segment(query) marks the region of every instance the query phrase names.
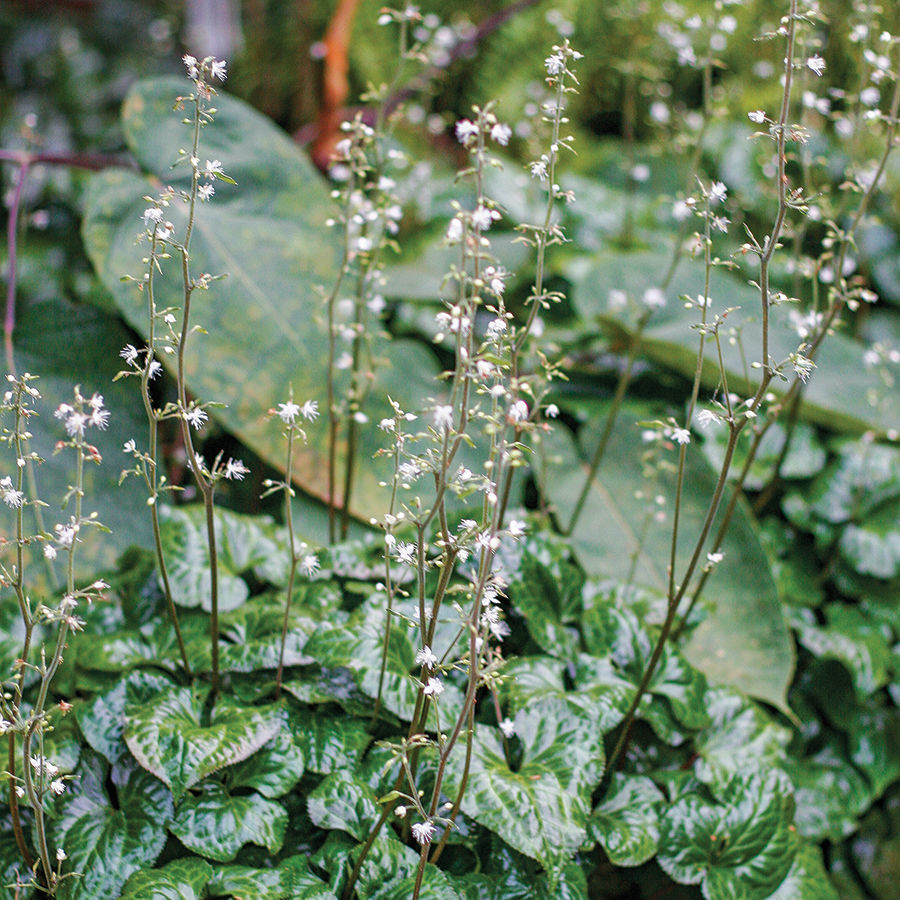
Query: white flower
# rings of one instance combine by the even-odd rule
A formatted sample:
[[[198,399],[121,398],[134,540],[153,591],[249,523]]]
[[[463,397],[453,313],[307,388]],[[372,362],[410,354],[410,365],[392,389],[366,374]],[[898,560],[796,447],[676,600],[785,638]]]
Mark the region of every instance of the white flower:
[[[415,659],[416,664],[426,667],[433,670],[439,661],[437,657],[429,646],[425,646],[417,652]]]
[[[462,239],[464,232],[463,224],[460,219],[455,218],[450,221],[448,226],[445,238],[449,243],[457,243]]]
[[[15,489],[13,485],[11,477],[7,476],[0,480],[0,492],[2,492],[2,499],[10,508],[22,508],[25,497],[24,493]]]
[[[183,56],[183,61],[186,67],[189,78],[196,80],[199,76],[198,63],[196,58],[191,55],[187,54]]]
[[[410,565],[415,564],[416,545],[408,542],[403,542],[395,546],[395,555],[398,562]]]
[[[656,309],[664,307],[667,301],[664,293],[659,287],[650,287],[644,293],[642,299],[644,305],[651,309]]]
[[[301,411],[299,406],[292,401],[285,403],[279,403],[277,413],[278,417],[286,424],[290,424],[293,423],[296,417]]]
[[[708,552],[707,555],[707,560],[711,565],[715,565],[721,562],[724,558],[724,552]]]
[[[424,687],[422,692],[427,696],[431,696],[435,698],[439,697],[444,689],[443,684],[439,678],[435,677],[430,677]]]
[[[719,419],[718,415],[709,409],[701,409],[697,415],[697,421],[700,426],[704,428],[708,427],[711,424],[718,423]]]
[[[559,413],[559,409],[557,405],[552,403],[546,407],[545,411],[545,415],[550,418],[554,418],[558,417]]]
[[[161,208],[157,207],[150,207],[145,210],[142,216],[145,226],[148,230],[153,231],[155,225],[161,222],[163,213]]]
[[[57,555],[57,551],[55,547],[49,544],[46,544],[43,549],[43,554],[46,559],[51,560],[55,559]]]
[[[198,431],[208,419],[206,412],[201,407],[194,407],[185,413],[184,414],[184,419]]]
[[[306,554],[300,562],[301,571],[308,576],[312,576],[320,569],[320,563],[317,556],[313,554]]]
[[[766,120],[766,113],[762,109],[758,109],[749,113],[748,114],[748,118],[753,122],[757,124],[763,124]]]
[[[504,318],[497,317],[488,324],[486,331],[486,335],[487,339],[495,342],[499,339],[501,335],[505,333],[507,329],[507,323]]]
[[[818,76],[820,76],[824,73],[826,65],[824,59],[817,54],[807,60],[807,67]]]
[[[690,443],[690,432],[684,428],[676,428],[672,430],[671,435],[672,439],[680,445],[684,445]]]
[[[222,163],[218,160],[207,160],[203,173],[206,177],[212,179],[219,175],[224,174]]]
[[[445,431],[451,429],[453,422],[453,408],[449,405],[442,405],[435,408],[434,413],[434,420],[435,428],[439,431]]]
[[[525,522],[518,520],[510,520],[508,527],[508,534],[515,539],[517,539],[525,535],[526,531],[526,526]]]
[[[244,476],[250,471],[241,460],[236,460],[229,458],[226,463],[223,472],[224,478],[228,480],[243,480]]]
[[[499,722],[499,727],[504,736],[508,739],[512,738],[515,734],[515,724],[510,718],[505,718]]]
[[[548,170],[549,158],[544,154],[539,160],[533,161],[529,164],[532,177],[538,178],[542,181],[546,181],[548,177]]]
[[[529,413],[527,403],[523,400],[516,400],[510,407],[507,414],[508,420],[514,423],[527,420]]]
[[[56,849],[56,858],[58,862],[63,862],[67,857],[67,853],[61,848]]]
[[[474,227],[480,231],[484,231],[488,230],[495,219],[499,218],[499,214],[481,205],[480,204],[471,215],[471,220]]]
[[[791,354],[791,360],[794,371],[803,383],[807,383],[816,365],[811,359],[799,353]]]
[[[429,844],[434,836],[436,829],[435,825],[430,822],[417,822],[412,825],[411,830],[413,837],[422,845]]]
[[[162,369],[162,365],[159,361],[155,360],[150,360],[148,368],[148,376],[150,380],[154,379],[161,373]]]
[[[66,787],[65,782],[61,779],[57,779],[51,782],[50,787],[55,794],[60,795],[65,791]],[[63,860],[65,857],[63,855]]]
[[[460,143],[465,146],[469,146],[473,143],[479,132],[478,125],[467,119],[462,119],[456,123],[455,130],[456,136]]]
[[[307,400],[300,409],[300,414],[308,421],[314,421],[319,417],[318,402],[314,400]]]
[[[561,52],[558,52],[545,59],[544,65],[549,75],[554,76],[565,70],[565,59]]]
[[[211,184],[207,184],[199,187],[198,190],[198,196],[201,201],[208,201],[212,197],[215,192],[215,187]]]
[[[709,192],[709,200],[714,203],[718,202],[722,202],[726,199],[727,193],[727,189],[723,182],[717,181],[711,185]]]
[[[508,145],[509,140],[512,135],[512,130],[508,124],[498,123],[492,126],[491,131],[491,138],[497,143],[503,146]]]
[[[210,64],[210,78],[217,78],[223,82],[226,78],[226,60],[214,61]]]

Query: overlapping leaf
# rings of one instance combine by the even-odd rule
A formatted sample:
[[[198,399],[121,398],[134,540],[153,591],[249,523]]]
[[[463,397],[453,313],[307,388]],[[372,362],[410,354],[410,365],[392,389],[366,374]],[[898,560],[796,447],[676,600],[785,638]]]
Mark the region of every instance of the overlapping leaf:
[[[201,900],[207,896],[206,886],[213,873],[212,866],[203,859],[196,857],[184,857],[171,862],[161,869],[139,871],[130,877],[120,900]]]
[[[648,777],[625,775],[617,771],[613,776],[603,801],[593,810],[588,829],[589,835],[601,845],[612,863],[621,866],[639,866],[656,855],[659,839],[659,819],[665,800],[663,794]]]

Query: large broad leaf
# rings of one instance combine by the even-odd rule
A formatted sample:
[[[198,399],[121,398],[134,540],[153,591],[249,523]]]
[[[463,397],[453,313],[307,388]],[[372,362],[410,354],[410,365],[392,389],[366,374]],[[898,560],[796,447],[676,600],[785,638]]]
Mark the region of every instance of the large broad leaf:
[[[254,792],[232,796],[221,785],[209,783],[204,785],[199,795],[187,795],[178,806],[169,830],[188,848],[209,859],[224,862],[232,861],[246,842],[266,847],[274,855],[281,849],[287,824],[287,812],[281,805]]]
[[[51,824],[49,840],[54,847],[63,848],[68,855],[65,872],[79,872],[79,877],[65,879],[58,895],[66,900],[95,900],[99,897],[116,897],[131,874],[156,860],[166,841],[166,830],[173,813],[172,795],[159,780],[131,763],[113,766],[111,771],[101,759],[94,757],[80,767],[77,788],[72,788],[73,797],[63,805],[61,813]],[[113,804],[104,787],[107,774],[117,791],[118,805]]]
[[[710,578],[702,596],[712,605],[707,617],[692,634],[683,649],[688,660],[714,682],[728,684],[786,710],[785,694],[793,672],[794,652],[766,556],[755,533],[755,523],[744,505],[738,505],[723,547],[724,557]],[[662,523],[648,514],[647,487],[641,459],[644,448],[636,421],[657,418],[648,407],[625,404],[621,410],[599,474],[591,485],[586,506],[571,537],[579,559],[589,573],[628,581],[635,561],[634,582],[664,593],[671,538],[671,512]],[[583,452],[558,428],[548,443],[549,456],[562,464],[551,468],[545,489],[566,522],[587,476],[587,463],[602,416],[588,427]],[[678,566],[683,572],[709,505],[715,481],[700,452],[689,453],[682,501]],[[652,493],[673,496],[671,481],[664,474]]]
[[[737,774],[715,800],[700,793],[686,793],[663,814],[661,825],[658,860],[661,867],[674,880],[683,884],[701,884],[706,900],[765,900],[782,882],[791,868],[796,852],[796,835],[792,826],[794,809],[790,784],[782,773],[772,770],[766,774]]]
[[[161,869],[140,871],[131,876],[126,884],[121,900],[199,900],[208,896],[206,886],[213,873],[212,866],[204,860],[197,857],[185,857],[171,862]]]
[[[260,708],[237,706],[223,699],[217,703],[211,722],[207,725],[202,723],[205,696],[187,687],[173,687],[160,692],[143,690],[129,683],[125,711],[126,723],[124,735],[128,748],[141,765],[169,785],[177,801],[185,790],[219,769],[245,759],[266,744],[284,725],[272,707]]]
[[[817,367],[804,391],[801,416],[830,428],[860,432],[871,428],[880,433],[900,427],[900,400],[896,392],[885,391],[876,373],[869,371],[863,361],[864,346],[838,333],[825,339],[816,358]],[[581,315],[586,321],[597,321],[618,337],[634,335],[634,319],[629,320],[609,305],[610,290],[623,290],[638,302],[648,288],[659,287],[670,261],[667,253],[654,250],[635,253],[604,251],[591,259],[577,258],[566,271],[573,283],[572,300]],[[641,342],[641,352],[661,364],[677,370],[691,378],[695,372],[698,338],[692,327],[698,320],[696,310],[685,310],[678,298],[684,295],[694,298],[704,292],[704,270],[697,265],[682,263],[666,292],[668,305],[653,316]],[[756,389],[755,370],[745,368],[761,358],[759,318],[759,292],[741,278],[714,267],[708,294],[712,301],[711,313],[721,313],[729,307],[741,307],[727,317],[728,326],[740,331],[741,342],[721,342],[729,388],[749,395]],[[771,308],[769,354],[778,363],[796,350],[801,340],[788,322],[791,305]],[[706,356],[703,374],[705,386],[715,389],[721,380],[713,346]],[[771,389],[782,390],[784,382],[774,381]]]
[[[632,776],[617,772],[613,777],[603,801],[592,813],[588,829],[590,837],[599,842],[612,863],[621,866],[638,866],[652,858],[657,852],[659,837],[659,819],[665,800],[661,791],[646,776]]]
[[[579,703],[564,697],[551,695],[531,702],[514,717],[515,733],[521,744],[521,764],[512,769],[505,755],[498,731],[481,726],[477,729],[468,781],[462,802],[463,812],[499,835],[513,848],[547,866],[563,862],[584,843],[590,810],[590,795],[602,776],[605,758],[602,734],[593,715],[587,714]],[[460,786],[465,755],[464,748],[459,746],[448,762],[446,794],[454,797]]]
[[[324,226],[334,207],[325,183],[299,148],[270,121],[239,100],[222,93],[216,100],[216,121],[202,133],[201,157],[220,160],[238,186],[219,184],[216,196],[198,210],[191,249],[193,273],[227,273],[228,278],[214,284],[209,294],[196,294],[191,320],[209,333],[193,337],[185,359],[188,386],[195,397],[227,404],[211,414],[272,466],[284,466],[284,442],[279,424],[268,419],[266,410],[287,399],[291,384],[296,398],[326,400],[327,344],[319,286],[333,285],[339,262],[339,234]],[[130,325],[146,335],[145,300],[120,276],[139,273],[142,251],[134,245],[147,195],[153,195],[186,170],[170,170],[179,149],[189,145],[190,133],[172,109],[175,97],[188,91],[187,82],[172,78],[138,82],[132,89],[123,108],[124,137],[148,176],[110,169],[91,179],[82,234],[93,265]],[[383,395],[388,393],[406,408],[417,407],[433,389],[436,361],[428,349],[398,340],[389,347],[376,346],[376,355],[391,359],[380,367],[367,413],[372,422],[391,414]],[[357,506],[369,516],[388,499],[377,483],[385,474],[371,459],[380,439],[376,429],[364,429],[357,453]],[[299,484],[319,498],[326,495],[327,429],[319,425],[308,428],[310,445],[297,448],[294,470]],[[157,280],[159,307],[182,307],[178,260],[172,260]],[[181,235],[186,222],[184,205],[175,203],[165,211]]]
[[[85,465],[83,513],[97,511],[99,520],[111,530],[109,534],[89,529],[82,533],[75,557],[79,577],[88,577],[103,568],[111,568],[117,558],[130,544],[150,541],[150,521],[143,490],[135,478],[117,486],[122,469],[129,464],[121,449],[126,440],[142,437],[148,427],[131,385],[111,381],[121,366],[118,354],[129,335],[117,320],[91,307],[76,307],[53,296],[20,308],[13,338],[15,363],[19,370],[41,376],[31,384],[43,394],[36,406],[39,415],[31,418],[28,427],[34,436],[30,446],[45,462],[35,467],[38,496],[50,506],[42,511],[44,527],[50,531],[56,523],[67,521],[73,510],[71,502],[64,511],[60,504],[74,480],[75,457],[69,450],[54,455],[56,442],[67,439],[64,427],[52,414],[61,402],[72,403],[74,385],[81,385],[82,395],[101,394],[110,413],[109,428],[103,432],[90,428],[87,435],[103,457],[101,465]],[[3,465],[2,475],[14,475],[15,461],[11,454]],[[65,583],[65,573],[61,555],[56,565],[55,581]],[[34,518],[26,517],[27,534],[37,530]],[[14,527],[11,513],[4,530]],[[39,576],[44,573],[43,563],[33,573]]]

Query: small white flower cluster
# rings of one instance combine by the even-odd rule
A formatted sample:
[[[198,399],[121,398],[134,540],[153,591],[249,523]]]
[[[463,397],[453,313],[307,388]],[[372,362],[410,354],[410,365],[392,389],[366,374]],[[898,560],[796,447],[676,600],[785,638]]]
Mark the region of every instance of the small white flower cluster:
[[[87,399],[82,396],[78,387],[76,387],[74,404],[61,403],[54,413],[55,418],[61,420],[69,437],[80,442],[84,437],[86,428],[94,427],[104,431],[108,425],[110,414],[104,407],[104,399],[102,395],[95,393]]]

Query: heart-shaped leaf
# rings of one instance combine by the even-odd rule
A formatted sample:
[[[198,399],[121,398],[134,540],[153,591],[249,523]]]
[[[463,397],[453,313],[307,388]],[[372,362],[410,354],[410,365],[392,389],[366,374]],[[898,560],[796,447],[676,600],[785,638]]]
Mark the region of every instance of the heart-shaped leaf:
[[[204,696],[187,687],[172,687],[160,692],[143,692],[129,682],[126,703],[125,742],[137,761],[169,786],[177,801],[187,789],[219,769],[245,759],[261,748],[284,726],[273,708],[239,707],[223,698],[217,705],[211,723],[202,725]]]
[[[131,763],[113,765],[111,773],[105,762],[95,757],[81,765],[77,787],[50,826],[50,841],[53,846],[64,849],[68,856],[65,872],[79,872],[79,877],[64,879],[58,895],[66,900],[95,900],[99,897],[118,896],[129,877],[138,870],[154,862],[165,844],[167,826],[172,817],[173,807],[171,794],[161,782]],[[108,772],[118,794],[118,809],[112,803],[103,787]]]
[[[834,886],[829,879],[823,863],[821,848],[804,842],[798,850],[792,866],[786,878],[768,900],[841,900]]]
[[[376,796],[369,786],[344,769],[327,775],[308,797],[307,804],[309,815],[313,822],[321,828],[345,831],[361,842],[365,840],[379,814],[379,810]]]
[[[498,834],[513,848],[547,866],[565,861],[584,842],[590,810],[590,795],[602,776],[605,758],[602,735],[593,716],[586,714],[580,704],[567,698],[551,695],[531,702],[517,713],[514,720],[515,734],[521,743],[522,763],[511,769],[497,730],[482,726],[477,729],[466,790],[463,796],[462,808],[466,815]],[[446,793],[452,797],[459,789],[465,753],[458,747],[448,762]]]
[[[161,869],[139,871],[132,875],[126,884],[121,900],[200,900],[208,896],[206,887],[213,874],[213,868],[208,862],[197,857],[192,856],[174,860]]]
[[[588,828],[589,836],[600,843],[612,863],[621,866],[638,866],[652,858],[657,852],[659,837],[659,817],[666,798],[650,779],[644,776],[632,776],[617,772],[613,776],[603,802],[593,810]]]
[[[224,862],[232,861],[245,843],[253,843],[267,848],[274,855],[281,849],[288,818],[286,810],[279,804],[256,793],[231,795],[219,784],[205,784],[198,795],[190,794],[181,801],[169,829],[188,848],[209,859]]]
[[[702,884],[704,896],[710,900],[723,900],[740,897],[744,900],[766,900],[788,874],[796,853],[796,836],[792,827],[794,807],[790,782],[776,769],[764,774],[738,773],[715,799],[700,793],[686,793],[664,812],[661,822],[658,861],[663,870],[675,881],[682,884]]]

